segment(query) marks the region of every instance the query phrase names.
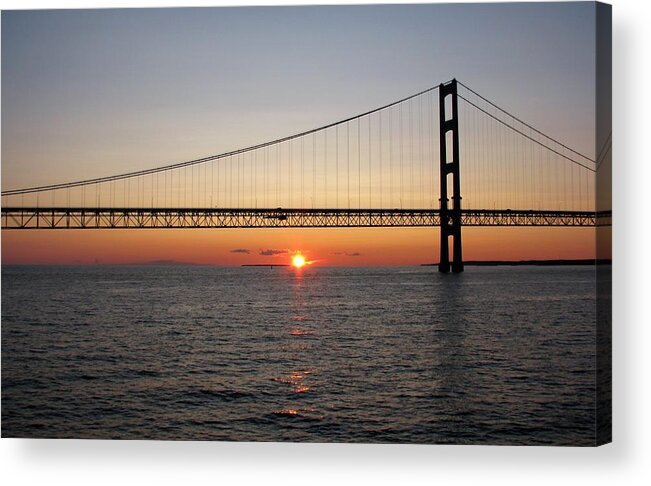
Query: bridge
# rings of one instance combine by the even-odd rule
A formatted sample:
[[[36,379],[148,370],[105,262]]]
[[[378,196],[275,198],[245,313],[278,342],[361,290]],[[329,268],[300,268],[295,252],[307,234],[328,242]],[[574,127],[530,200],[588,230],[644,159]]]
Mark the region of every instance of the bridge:
[[[426,226],[440,228],[440,272],[463,272],[462,226],[547,226],[570,227],[611,225],[611,211],[596,209],[596,175],[611,151],[610,135],[593,158],[583,154],[526,123],[461,82],[453,79],[392,103],[346,119],[280,139],[208,157],[133,172],[77,181],[2,191],[2,229],[221,228],[387,227]]]

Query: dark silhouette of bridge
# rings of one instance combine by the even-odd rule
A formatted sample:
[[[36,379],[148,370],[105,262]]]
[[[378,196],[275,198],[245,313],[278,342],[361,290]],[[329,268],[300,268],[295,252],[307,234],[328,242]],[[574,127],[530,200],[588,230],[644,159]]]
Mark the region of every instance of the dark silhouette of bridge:
[[[596,209],[596,174],[611,152],[610,136],[592,159],[526,123],[462,83],[452,80],[382,107],[302,133],[226,153],[135,172],[57,184],[2,191],[2,229],[207,228],[264,228],[436,226],[440,227],[440,272],[463,272],[462,226],[554,226],[565,227],[611,225],[611,211]]]

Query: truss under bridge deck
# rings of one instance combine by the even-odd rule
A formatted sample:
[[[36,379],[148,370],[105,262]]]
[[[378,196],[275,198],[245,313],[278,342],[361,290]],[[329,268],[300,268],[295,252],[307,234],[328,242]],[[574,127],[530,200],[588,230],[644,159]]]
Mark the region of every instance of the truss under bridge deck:
[[[424,209],[240,209],[191,208],[46,208],[23,207],[19,208],[2,208],[2,229],[68,229],[185,228],[268,228],[371,227],[426,227],[441,226],[440,210]],[[514,226],[577,227],[606,226],[611,224],[611,212],[605,212],[493,209],[462,209],[461,214],[461,226]]]

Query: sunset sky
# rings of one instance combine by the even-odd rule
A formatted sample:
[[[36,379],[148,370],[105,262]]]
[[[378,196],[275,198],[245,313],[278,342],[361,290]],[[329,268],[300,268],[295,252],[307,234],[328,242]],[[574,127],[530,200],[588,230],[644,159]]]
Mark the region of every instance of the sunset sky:
[[[299,132],[366,111],[456,77],[546,133],[594,158],[594,5],[590,3],[549,4],[424,5],[400,6],[161,9],[2,12],[2,190],[105,176],[154,167],[228,151]],[[231,265],[246,263],[288,263],[293,252],[301,251],[317,265],[403,265],[438,261],[438,228],[346,229],[2,231],[2,263],[128,263],[160,260]],[[593,228],[464,228],[464,256],[465,260],[500,259],[591,258],[595,252]]]

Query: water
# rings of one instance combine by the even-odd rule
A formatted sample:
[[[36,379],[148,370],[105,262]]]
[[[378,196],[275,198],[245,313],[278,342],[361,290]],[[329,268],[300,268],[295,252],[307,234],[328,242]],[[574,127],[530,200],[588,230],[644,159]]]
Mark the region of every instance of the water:
[[[591,445],[594,441],[595,379],[595,279],[593,267],[469,267],[463,275],[439,275],[433,267],[387,268],[307,268],[300,272],[287,268],[225,268],[194,266],[102,266],[90,267],[2,266],[2,437],[42,437],[203,440]]]

